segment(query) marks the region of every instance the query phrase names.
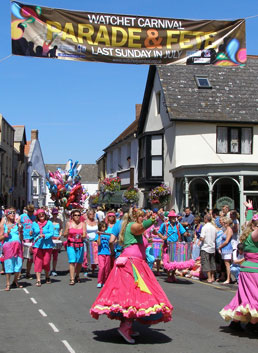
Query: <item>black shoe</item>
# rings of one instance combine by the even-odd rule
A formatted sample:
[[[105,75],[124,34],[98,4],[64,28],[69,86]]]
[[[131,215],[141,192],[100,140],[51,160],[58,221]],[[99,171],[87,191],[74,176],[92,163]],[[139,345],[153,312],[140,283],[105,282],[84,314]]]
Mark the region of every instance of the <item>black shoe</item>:
[[[232,330],[235,331],[243,331],[243,329],[241,325],[240,321],[232,321],[228,327]]]

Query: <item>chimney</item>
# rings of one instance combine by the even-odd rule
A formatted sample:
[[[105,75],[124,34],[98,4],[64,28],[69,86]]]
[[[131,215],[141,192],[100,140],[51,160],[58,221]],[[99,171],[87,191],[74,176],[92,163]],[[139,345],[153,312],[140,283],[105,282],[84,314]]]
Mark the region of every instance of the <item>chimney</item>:
[[[38,130],[31,130],[31,140],[38,140]]]
[[[143,105],[139,104],[137,104],[135,105],[135,109],[136,117],[135,115],[136,120],[138,120],[140,116],[141,110],[141,106]]]

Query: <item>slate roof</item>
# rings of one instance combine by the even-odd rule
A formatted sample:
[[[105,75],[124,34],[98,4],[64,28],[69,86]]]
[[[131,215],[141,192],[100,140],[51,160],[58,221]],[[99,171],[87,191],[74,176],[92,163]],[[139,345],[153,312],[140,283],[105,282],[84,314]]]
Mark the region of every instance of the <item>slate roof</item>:
[[[191,121],[222,122],[247,123],[258,123],[258,56],[248,56],[246,67],[222,67],[210,65],[188,65],[184,66],[176,65],[151,66],[148,75],[139,126],[139,133],[143,128],[145,119],[147,115],[150,96],[156,70],[159,76],[165,99],[164,104],[165,104],[171,120]],[[206,75],[210,82],[212,89],[208,89],[198,88],[195,79],[195,75]]]
[[[82,164],[82,167],[80,173],[81,178],[81,182],[82,184],[93,183],[98,183],[98,168],[97,164]],[[55,172],[59,166],[61,169],[65,169],[66,165],[67,164],[45,164],[45,168],[47,173],[50,169],[51,172]]]
[[[13,127],[15,131],[14,132],[14,142],[23,142],[23,138],[26,145],[26,141],[25,126],[23,125],[14,125],[11,127]]]

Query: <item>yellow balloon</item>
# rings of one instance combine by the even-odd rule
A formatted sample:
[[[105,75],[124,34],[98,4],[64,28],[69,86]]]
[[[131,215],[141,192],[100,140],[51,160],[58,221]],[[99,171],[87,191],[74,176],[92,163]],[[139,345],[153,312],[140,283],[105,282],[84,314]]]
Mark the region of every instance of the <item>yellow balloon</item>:
[[[17,40],[21,38],[22,38],[23,34],[23,30],[17,26],[19,25],[19,24],[25,21],[26,20],[14,20],[11,24],[11,37],[13,40]]]

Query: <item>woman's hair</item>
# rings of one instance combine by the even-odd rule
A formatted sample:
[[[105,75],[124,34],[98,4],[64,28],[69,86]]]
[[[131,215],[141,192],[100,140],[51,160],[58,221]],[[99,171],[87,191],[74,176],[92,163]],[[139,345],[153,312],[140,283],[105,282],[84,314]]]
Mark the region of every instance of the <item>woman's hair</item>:
[[[80,213],[81,216],[81,211],[78,209],[73,209],[71,212],[71,217],[73,217],[74,213],[77,213],[75,212]]]
[[[89,209],[86,214],[87,214],[88,217],[90,213],[94,213],[92,214],[95,215],[95,210],[93,209]]]
[[[221,221],[229,226],[233,223],[232,219],[228,217],[221,217]]]
[[[244,243],[247,238],[248,237],[251,232],[252,234],[253,228],[253,226],[258,226],[258,220],[253,220],[249,221],[245,227],[243,227],[242,233],[239,239],[240,243]]]
[[[140,216],[144,216],[144,211],[140,210],[138,210],[135,212],[130,212],[130,209],[129,212],[124,214],[122,221],[122,226],[119,234],[119,238],[118,241],[121,246],[124,244],[124,234],[127,226],[129,222],[136,221]]]
[[[194,221],[198,222],[199,224],[201,220],[200,216],[196,216],[194,219]]]
[[[130,221],[131,217],[130,219],[130,216],[128,212],[126,213],[125,213],[122,219],[122,224],[118,239],[119,245],[123,246],[124,242],[124,236],[125,230],[127,226]]]
[[[98,225],[98,230],[101,231],[102,231],[103,227],[105,227],[105,231],[107,229],[107,225],[105,221],[101,221]]]

